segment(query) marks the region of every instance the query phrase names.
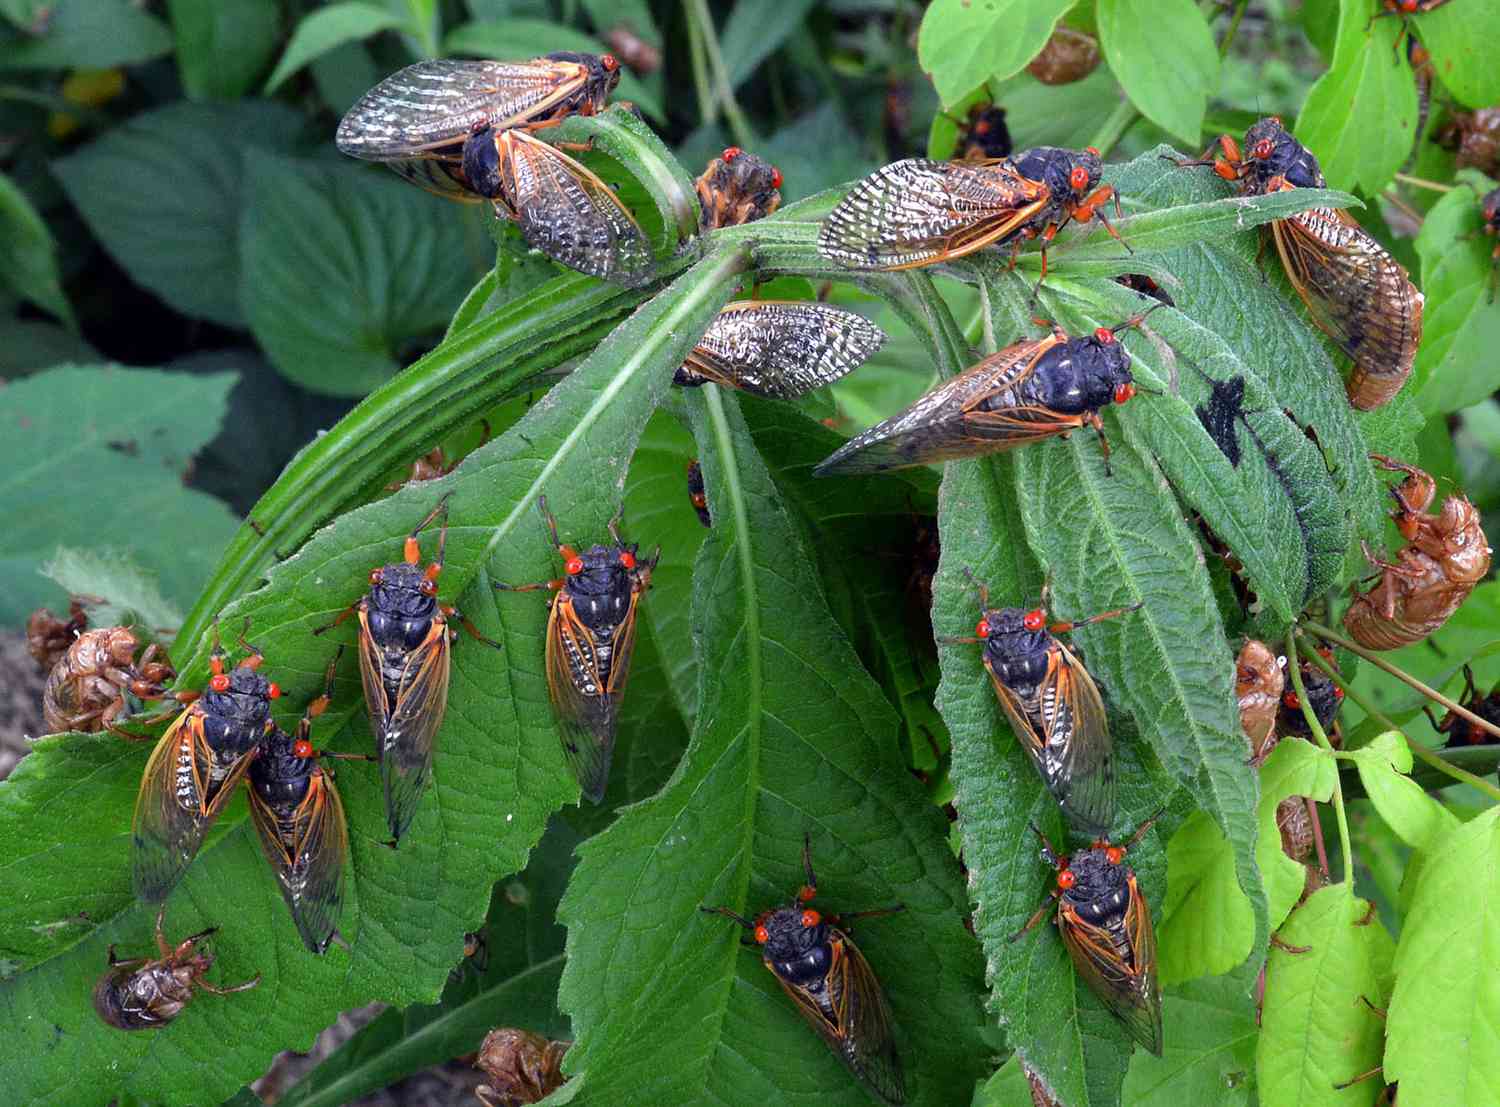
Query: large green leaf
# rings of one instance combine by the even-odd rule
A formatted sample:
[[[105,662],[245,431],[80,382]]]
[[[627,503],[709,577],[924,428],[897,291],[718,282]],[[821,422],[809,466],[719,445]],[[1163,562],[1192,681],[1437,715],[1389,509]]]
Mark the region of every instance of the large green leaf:
[[[45,20],[40,11],[30,34],[0,28],[0,69],[73,68],[103,68],[141,63],[169,53],[173,45],[170,31],[160,19],[128,0],[65,0],[47,5]]]
[[[745,261],[739,252],[721,248],[655,298],[505,434],[469,457],[440,487],[417,484],[344,516],[270,573],[268,586],[225,610],[226,627],[247,619],[291,715],[315,691],[339,633],[321,639],[310,634],[361,594],[370,567],[399,555],[403,537],[442,493],[451,493],[452,522],[441,589],[505,649],[465,641],[455,648],[449,701],[429,790],[399,851],[388,849],[381,788],[373,765],[348,765],[338,776],[350,824],[351,853],[341,929],[352,947],[317,958],[304,951],[246,824],[226,815],[222,836],[206,845],[168,906],[173,930],[217,921],[225,977],[265,974],[259,989],[221,1002],[198,1003],[162,1034],[124,1038],[98,1021],[87,1001],[109,940],[133,950],[147,941],[147,909],[127,902],[129,801],[146,749],[94,738],[108,764],[63,792],[47,782],[73,775],[73,739],[55,740],[0,789],[0,824],[16,860],[88,836],[90,862],[60,888],[50,867],[17,865],[32,883],[13,881],[5,942],[36,941],[16,932],[88,914],[88,922],[47,938],[52,957],[0,986],[0,1011],[20,1029],[0,1052],[15,1103],[105,1103],[121,1091],[170,1104],[218,1101],[258,1074],[277,1049],[306,1044],[338,1011],[377,999],[399,1004],[434,1000],[463,938],[484,913],[493,880],[521,868],[550,813],[577,795],[549,708],[543,657],[544,604],[537,595],[497,595],[489,586],[496,578],[520,582],[554,575],[556,559],[535,508],[544,492],[570,538],[602,534],[637,436],[687,351],[731,292]],[[333,707],[316,728],[319,745],[363,751],[371,746],[352,654],[346,651]],[[177,658],[192,686],[206,673],[206,641],[194,656],[185,641]],[[217,1059],[211,1067],[194,1061],[210,1049]]]
[[[1493,44],[1500,39],[1500,8],[1489,4],[1442,5],[1412,21],[1416,35],[1431,54],[1442,85],[1466,107],[1477,108],[1495,104],[1500,98],[1500,68],[1494,64]]]
[[[247,167],[269,152],[290,152],[301,125],[300,116],[282,105],[257,101],[222,105],[178,103],[139,115],[52,165],[72,201],[103,245],[132,278],[182,313],[231,326],[244,326],[240,305],[239,228],[242,213],[252,199],[244,186]]]
[[[1018,72],[1042,49],[1062,14],[1072,5],[1071,0],[935,0],[925,11],[918,38],[918,56],[923,69],[931,76],[943,104],[952,104],[989,79],[1002,79]]]
[[[755,72],[759,66],[800,28],[814,6],[815,0],[742,0],[734,5],[720,36],[720,48],[726,62],[731,86],[737,88]]]
[[[277,44],[280,20],[277,0],[218,0],[210,5],[191,0],[170,0],[167,5],[176,41],[176,58],[183,86],[190,99],[235,99],[249,91],[269,63]]]
[[[624,812],[615,824],[587,843],[560,912],[570,931],[561,998],[579,1036],[566,1065],[590,1103],[689,1102],[750,1097],[786,1103],[866,1104],[866,1095],[802,1020],[728,920],[700,914],[699,904],[723,904],[747,914],[786,898],[800,882],[803,833],[810,835],[822,902],[830,912],[903,903],[904,913],[859,926],[858,939],[895,1009],[913,1103],[950,1103],[968,1096],[981,1064],[978,957],[961,924],[963,892],[937,810],[927,805],[895,754],[894,717],[829,617],[801,539],[735,407],[711,387],[690,402],[715,524],[694,568],[693,610],[701,700],[694,732],[680,769],[657,796]]]
[[[1214,1104],[1218,1107],[1248,1107],[1255,1102],[1255,1049],[1259,1031],[1250,994],[1255,985],[1255,969],[1248,964],[1232,974],[1194,981],[1166,990],[1163,1002],[1164,1055],[1159,1058],[1140,1050],[1133,1056],[1124,1087],[1124,1101],[1134,1107],[1178,1107],[1183,1104]]]
[[[191,602],[236,526],[224,503],[181,483],[193,457],[219,429],[233,375],[194,376],[108,366],[63,366],[16,381],[0,391],[0,424],[9,429],[0,439],[0,513],[8,522],[0,542],[0,572],[5,582],[0,619],[16,625],[39,603],[66,604],[66,594],[36,572],[60,547],[127,546],[137,563],[159,576],[164,593],[183,608]]]
[[[25,193],[6,174],[0,174],[0,249],[7,260],[0,278],[17,295],[40,306],[76,330],[76,325],[71,308],[61,287],[56,244],[50,231]]]
[[[1154,123],[1192,145],[1199,141],[1207,98],[1218,88],[1219,56],[1206,17],[1191,0],[1100,0],[1097,11],[1100,44],[1111,68],[1135,106]]]
[[[317,58],[343,44],[361,40],[385,30],[397,28],[413,29],[407,20],[400,14],[382,5],[361,0],[345,0],[309,13],[300,20],[285,51],[267,82],[266,93],[271,93],[297,71]]]

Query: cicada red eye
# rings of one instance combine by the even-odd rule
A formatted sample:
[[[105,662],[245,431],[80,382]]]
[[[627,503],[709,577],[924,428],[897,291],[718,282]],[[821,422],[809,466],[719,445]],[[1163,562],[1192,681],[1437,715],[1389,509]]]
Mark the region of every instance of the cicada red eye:
[[[1334,698],[1341,701],[1345,695],[1343,687],[1335,687],[1333,691]]]
[[[281,690],[278,684],[274,682],[269,684],[267,694],[269,699],[278,699],[281,695]]]
[[[584,567],[583,559],[575,554],[565,562],[565,571],[570,575],[576,575],[582,572]]]
[[[755,927],[754,936],[758,943],[763,944],[767,942],[768,938],[768,933],[766,928],[763,924],[759,924]]]
[[[619,562],[621,566],[627,570],[631,570],[635,569],[637,563],[634,555],[628,551],[622,551],[619,557]]]
[[[1282,702],[1285,707],[1295,710],[1300,708],[1300,700],[1295,691],[1287,691],[1282,698]]]
[[[983,638],[989,636],[989,627],[987,619],[981,618],[976,625],[975,629],[976,635]]]
[[[1073,887],[1076,879],[1070,869],[1064,868],[1057,873],[1056,882],[1059,888],[1066,890]]]
[[[1101,156],[1099,150],[1094,147],[1090,146],[1085,148],[1086,153],[1096,158]]]
[[[1268,159],[1274,154],[1274,145],[1270,139],[1260,139],[1251,150],[1251,157],[1262,160]]]
[[[1045,613],[1043,609],[1039,608],[1026,612],[1023,618],[1023,626],[1030,631],[1037,631],[1044,628],[1046,621]]]
[[[816,893],[815,889],[809,885],[803,885],[798,892],[798,900],[805,903],[815,897]]]
[[[304,759],[309,758],[313,755],[313,746],[310,740],[306,739],[298,739],[293,744],[292,752],[295,757]]]
[[[1113,398],[1115,404],[1122,404],[1134,397],[1136,391],[1132,383],[1128,382],[1122,382],[1116,386]]]
[[[1082,167],[1075,167],[1070,174],[1070,184],[1075,191],[1081,191],[1087,188],[1089,183],[1089,175],[1087,170]]]
[[[1109,329],[1104,327],[1100,327],[1096,329],[1094,336],[1096,340],[1102,344],[1109,344],[1115,342],[1115,334]]]
[[[742,149],[736,146],[732,146],[725,149],[722,154],[722,159],[726,164],[730,163],[743,153]]]
[[[607,72],[613,72],[619,68],[619,62],[612,54],[603,54],[600,59],[601,66]]]
[[[1108,846],[1105,851],[1108,861],[1112,864],[1116,865],[1120,864],[1125,855],[1124,849],[1117,846]]]
[[[229,690],[230,684],[230,677],[226,674],[220,673],[213,676],[209,682],[209,686],[212,691],[221,693]]]
[[[776,189],[780,188],[783,182],[783,178],[779,169],[772,167],[772,187]]]
[[[821,916],[819,912],[810,908],[802,913],[802,925],[806,928],[810,929],[819,925],[821,921]]]

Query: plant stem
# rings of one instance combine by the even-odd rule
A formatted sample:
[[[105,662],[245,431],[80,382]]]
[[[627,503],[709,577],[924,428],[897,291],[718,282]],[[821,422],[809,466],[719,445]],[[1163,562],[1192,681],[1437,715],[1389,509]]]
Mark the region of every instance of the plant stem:
[[[1348,697],[1355,701],[1368,716],[1390,730],[1401,734],[1414,757],[1454,780],[1471,785],[1500,802],[1500,788],[1481,777],[1453,765],[1436,753],[1411,739],[1400,726],[1381,712],[1360,692],[1344,679],[1342,675],[1315,650],[1303,649],[1301,655],[1317,666],[1343,689]]]
[[[1495,737],[1500,738],[1500,728],[1390,663],[1383,658],[1320,624],[1305,621],[1302,627],[1323,639],[1348,650],[1405,683],[1423,695],[1478,726]]]
[[[1297,662],[1296,633],[1294,628],[1288,630],[1286,640],[1286,653],[1289,660],[1287,668],[1306,720],[1317,744],[1332,756],[1335,752],[1312,708],[1301,677],[1300,666]],[[1339,776],[1336,772],[1331,799],[1334,809],[1339,832],[1343,866],[1343,882],[1353,887],[1353,860],[1348,823]]]
[[[1238,28],[1248,6],[1248,0],[1237,0],[1231,20],[1219,45],[1219,54],[1221,59],[1226,57],[1235,37]]]
[[[735,141],[746,148],[756,145],[754,131],[735,98],[732,85],[707,5],[707,0],[687,0],[690,27],[696,26],[701,47],[706,51],[709,66],[718,87],[711,94],[710,104],[721,101]]]
[[[703,43],[701,30],[696,20],[689,18],[687,22],[691,66],[700,112],[700,123],[705,126],[713,123],[717,117],[717,107],[708,76],[706,54]]]
[[[1397,181],[1417,187],[1444,193],[1452,191],[1458,186],[1447,185],[1397,172],[1394,177]]]

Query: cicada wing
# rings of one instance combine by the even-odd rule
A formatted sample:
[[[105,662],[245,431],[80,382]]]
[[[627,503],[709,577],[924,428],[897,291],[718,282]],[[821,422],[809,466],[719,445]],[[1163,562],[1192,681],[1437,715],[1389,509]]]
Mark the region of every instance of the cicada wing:
[[[1355,403],[1362,408],[1374,407],[1396,393],[1409,375],[1421,336],[1423,300],[1398,262],[1348,214],[1337,209],[1311,209],[1271,224],[1273,237],[1288,277],[1306,305],[1315,324],[1333,339],[1354,362],[1357,374],[1373,378],[1372,391],[1380,394],[1374,403]]]
[[[826,217],[818,233],[820,254],[846,268],[882,270],[908,268],[962,256],[1015,234],[1044,206],[1050,193],[1045,186],[1018,175],[1007,161],[985,166],[908,158],[883,167],[856,184]]]
[[[593,803],[601,802],[606,788],[617,723],[615,708],[616,698],[610,691],[610,674],[601,671],[595,634],[577,617],[572,602],[564,591],[554,598],[547,630],[546,665],[549,689],[558,720],[565,756],[584,793]]]
[[[906,1092],[902,1063],[896,1047],[892,1015],[875,973],[848,935],[833,927],[829,936],[834,958],[819,990],[776,978],[803,1018],[856,1077],[887,1104],[905,1104]]]
[[[653,262],[652,250],[638,224],[607,184],[576,160],[525,132],[512,130],[497,136],[504,196],[527,243],[565,266],[590,275],[625,284],[637,284],[649,278]]]
[[[686,361],[688,368],[722,385],[777,399],[796,398],[841,378],[876,353],[887,339],[883,331],[860,315],[821,303],[778,301],[740,301],[722,308]]]
[[[156,744],[144,770],[134,812],[132,835],[133,885],[138,896],[148,903],[162,903],[191,863],[213,823],[230,798],[257,751],[255,746],[233,762],[220,780],[214,781],[214,757],[204,733],[202,714],[191,706],[173,722]]]
[[[388,824],[394,839],[405,833],[415,815],[430,776],[436,737],[444,717],[451,670],[451,641],[446,620],[434,617],[426,639],[404,657],[398,680],[388,684],[384,678],[380,650],[369,631],[366,613],[361,607],[360,653],[361,673],[384,786]]]
[[[1049,766],[1055,765],[1054,795],[1077,829],[1096,834],[1107,834],[1114,817],[1116,783],[1110,731],[1101,692],[1083,664],[1063,643],[1057,643],[1057,651],[1052,655],[1040,698]]]
[[[308,788],[300,803],[283,818],[251,788],[249,809],[266,858],[271,866],[304,945],[311,951],[322,955],[333,938],[341,910],[343,871],[348,852],[348,837],[343,806],[331,775],[316,767],[308,779]]]
[[[1120,1019],[1133,1038],[1156,1055],[1162,1054],[1161,1003],[1155,964],[1155,942],[1147,905],[1132,872],[1128,879],[1129,898],[1124,918],[1103,926],[1090,923],[1065,903],[1060,909],[1060,931],[1076,970],[1107,1008]]]
[[[499,131],[547,115],[553,108],[583,87],[588,77],[587,67],[578,63],[542,58],[522,62],[452,59],[421,61],[390,75],[365,94],[343,117],[336,132],[336,145],[343,154],[368,160],[391,161],[462,143],[475,128],[488,125]]]
[[[979,406],[987,400],[1002,401],[1033,372],[1040,355],[1059,341],[1052,337],[1020,341],[986,358],[958,376],[935,387],[902,412],[853,437],[814,469],[815,476],[862,474],[968,457],[1010,448],[1044,437],[1029,425],[1018,425],[1009,436],[975,416],[984,414]]]

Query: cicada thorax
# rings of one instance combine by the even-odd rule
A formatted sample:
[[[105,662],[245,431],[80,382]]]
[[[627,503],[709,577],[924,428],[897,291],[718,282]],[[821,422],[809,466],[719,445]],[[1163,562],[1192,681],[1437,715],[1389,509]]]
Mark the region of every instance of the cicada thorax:
[[[573,685],[581,694],[592,699],[599,713],[593,719],[599,726],[613,728],[617,703],[613,696],[621,687],[626,674],[620,670],[622,659],[617,645],[633,626],[635,599],[645,587],[635,571],[637,544],[613,546],[595,545],[581,552],[567,568],[568,573],[555,603],[566,604],[572,616],[587,630],[587,635],[569,639],[565,656]],[[575,573],[571,565],[582,563]]]
[[[725,227],[742,225],[772,215],[780,205],[782,176],[777,168],[758,156],[736,147],[728,147],[719,158],[713,159],[694,183],[700,206],[700,229],[706,231]]]
[[[43,718],[50,732],[73,730],[92,732],[113,727],[114,720],[127,711],[127,695],[143,700],[163,698],[166,684],[176,675],[169,662],[157,659],[158,647],[152,644],[137,658],[140,642],[131,629],[118,626],[86,630],[75,638],[49,671],[42,698]]]
[[[1345,695],[1342,687],[1319,667],[1304,659],[1299,659],[1300,675],[1309,705],[1320,727],[1335,747],[1342,746],[1336,722]],[[1302,707],[1302,699],[1298,695],[1289,674],[1285,678],[1276,728],[1278,733],[1311,739],[1312,731]],[[1333,663],[1333,654],[1324,648],[1319,651],[1329,663]]]
[[[420,565],[402,562],[385,565],[372,575],[371,589],[360,605],[363,633],[367,633],[378,661],[371,673],[378,676],[380,691],[389,705],[398,705],[413,679],[415,666],[423,663],[419,652],[431,648],[435,638],[448,639],[449,629],[431,581]],[[425,761],[425,755],[403,748],[404,729],[396,722],[410,713],[393,710],[382,714],[383,725],[375,735],[380,755],[401,758],[415,768],[412,757]],[[440,724],[446,702],[446,687],[431,690],[439,702],[429,710],[436,713],[436,724]]]

